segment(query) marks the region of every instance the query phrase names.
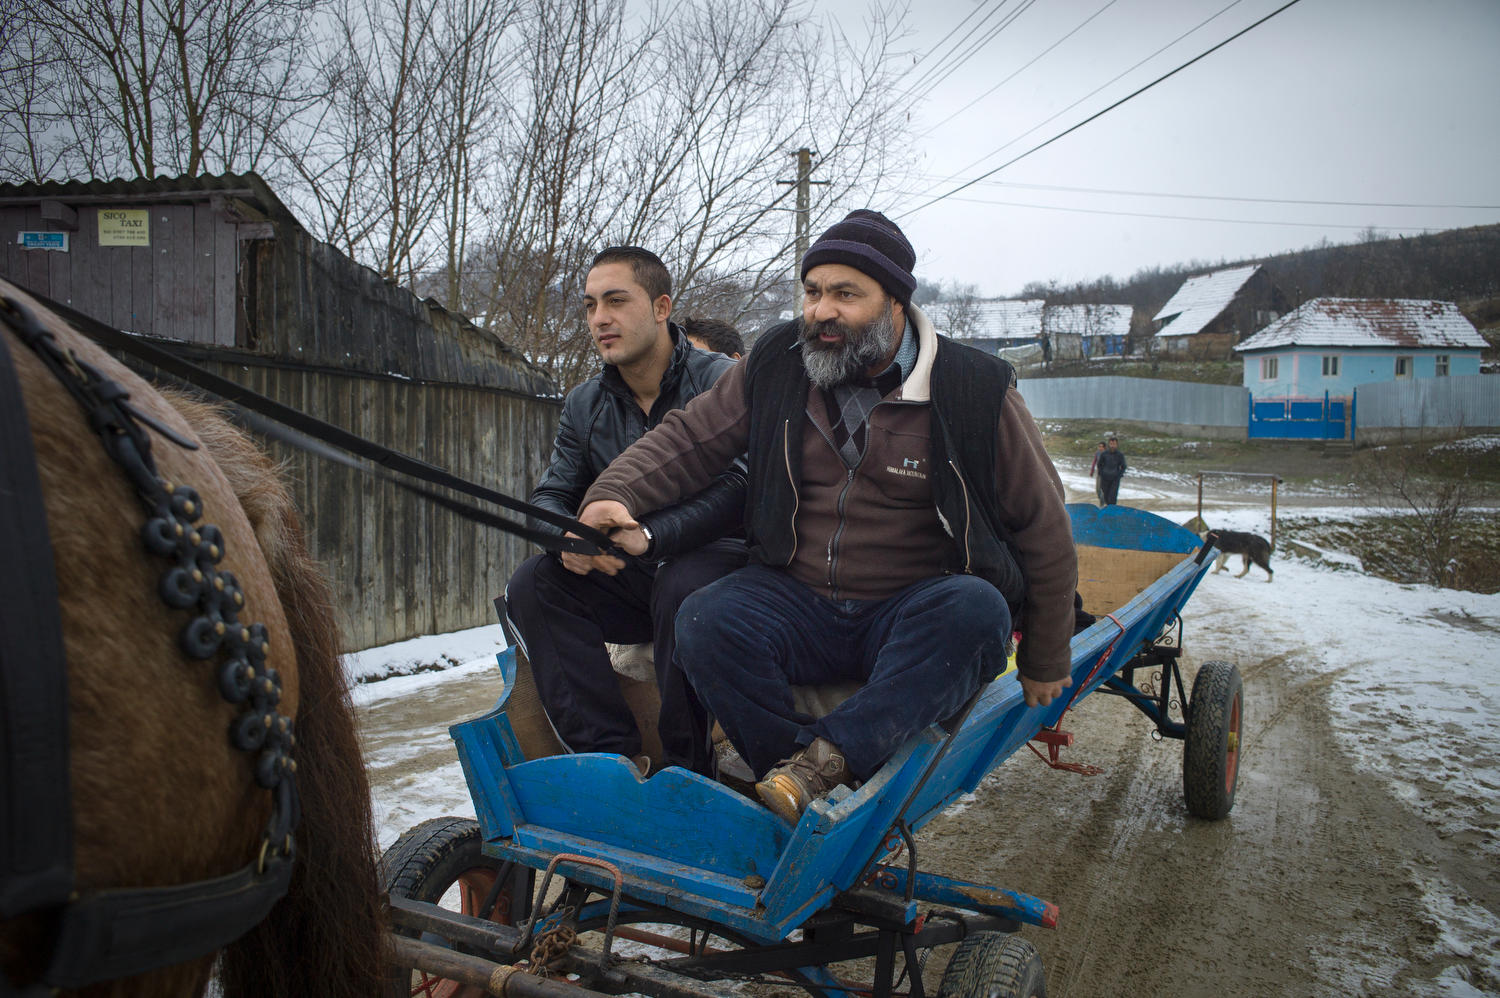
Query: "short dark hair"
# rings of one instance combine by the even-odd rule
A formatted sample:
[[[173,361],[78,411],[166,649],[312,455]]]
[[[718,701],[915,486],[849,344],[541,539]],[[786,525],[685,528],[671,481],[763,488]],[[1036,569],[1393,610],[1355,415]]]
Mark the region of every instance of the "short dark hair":
[[[672,292],[672,280],[669,272],[660,258],[649,250],[634,246],[610,246],[597,253],[590,266],[591,270],[607,263],[626,263],[630,265],[636,282],[645,290],[652,302],[664,295],[670,296]]]
[[[743,338],[734,326],[724,321],[712,318],[686,317],[679,321],[687,336],[701,341],[714,351],[728,356],[743,355],[745,349]]]

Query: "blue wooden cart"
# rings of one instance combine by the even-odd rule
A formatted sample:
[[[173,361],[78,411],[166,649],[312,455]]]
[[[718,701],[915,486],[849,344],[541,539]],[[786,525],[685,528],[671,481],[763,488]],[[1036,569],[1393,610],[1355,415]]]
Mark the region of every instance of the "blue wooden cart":
[[[408,831],[385,855],[398,962],[416,970],[411,982],[393,982],[392,994],[574,994],[713,995],[739,980],[772,981],[816,995],[925,994],[920,967],[931,947],[959,942],[938,992],[942,996],[1042,994],[1042,969],[1034,948],[1015,932],[1023,925],[1054,926],[1058,911],[1045,901],[998,887],[973,884],[917,870],[915,833],[1028,741],[1065,769],[1060,753],[1072,740],[1058,725],[1069,704],[1096,691],[1127,697],[1167,736],[1184,740],[1184,788],[1190,813],[1211,820],[1228,814],[1235,794],[1242,692],[1234,666],[1213,661],[1200,666],[1189,698],[1178,666],[1182,609],[1212,560],[1196,534],[1159,517],[1129,507],[1070,506],[1085,606],[1100,618],[1072,639],[1072,690],[1048,707],[1027,708],[1013,673],[986,684],[952,733],[934,727],[905,746],[869,781],[813,802],[795,826],[722,783],[673,767],[642,778],[629,759],[608,753],[527,757],[510,719],[518,668],[514,648],[498,656],[506,690],[492,712],[451,727],[479,819],[435,819]],[[830,966],[860,960],[872,980],[850,985]],[[1137,687],[1135,672],[1159,669],[1160,680]]]

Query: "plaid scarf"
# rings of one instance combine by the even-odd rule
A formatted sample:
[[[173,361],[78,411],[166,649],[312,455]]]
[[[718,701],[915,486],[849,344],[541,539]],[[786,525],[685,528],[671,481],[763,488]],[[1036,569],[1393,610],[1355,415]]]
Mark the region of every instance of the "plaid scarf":
[[[859,462],[866,447],[868,419],[871,411],[882,399],[900,386],[916,360],[917,348],[914,336],[904,335],[892,365],[874,378],[861,378],[821,391],[830,421],[833,441],[846,465],[853,469]]]

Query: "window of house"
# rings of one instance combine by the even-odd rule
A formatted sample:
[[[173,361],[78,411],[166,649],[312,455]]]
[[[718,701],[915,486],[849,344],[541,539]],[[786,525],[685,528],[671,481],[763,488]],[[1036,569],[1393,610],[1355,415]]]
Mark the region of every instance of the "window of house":
[[[1397,356],[1395,359],[1395,378],[1411,378],[1413,371],[1413,358],[1410,356]]]
[[[1327,355],[1322,357],[1322,375],[1325,377],[1339,377],[1339,356],[1335,355]]]
[[[1273,356],[1261,358],[1260,367],[1260,374],[1261,380],[1275,380],[1278,376],[1278,358]]]
[[[1440,377],[1449,376],[1449,355],[1435,355],[1434,360],[1434,375]]]

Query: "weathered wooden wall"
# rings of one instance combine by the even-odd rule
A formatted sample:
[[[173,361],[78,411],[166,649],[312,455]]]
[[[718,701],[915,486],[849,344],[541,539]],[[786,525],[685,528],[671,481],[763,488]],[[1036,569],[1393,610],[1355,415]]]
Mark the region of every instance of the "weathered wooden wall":
[[[349,648],[365,648],[415,636],[445,632],[494,622],[493,597],[500,594],[512,570],[535,550],[507,534],[466,521],[394,485],[333,462],[271,442],[271,450],[283,459],[308,528],[311,548],[334,582]],[[547,456],[559,411],[555,405],[487,389],[217,362],[205,366],[284,403],[501,492],[524,499]]]
[[[0,247],[0,273],[23,286],[119,328],[172,340],[173,352],[303,412],[512,496],[525,498],[548,456],[561,404],[552,381],[506,343],[430,301],[422,300],[308,235],[258,176],[208,177],[0,186],[0,225],[5,231],[70,229],[68,253]],[[315,556],[326,566],[335,584],[350,650],[494,622],[492,601],[529,549],[506,534],[470,523],[390,484],[335,463],[272,444],[287,466]],[[99,246],[97,212],[105,207],[150,209],[150,246]]]

